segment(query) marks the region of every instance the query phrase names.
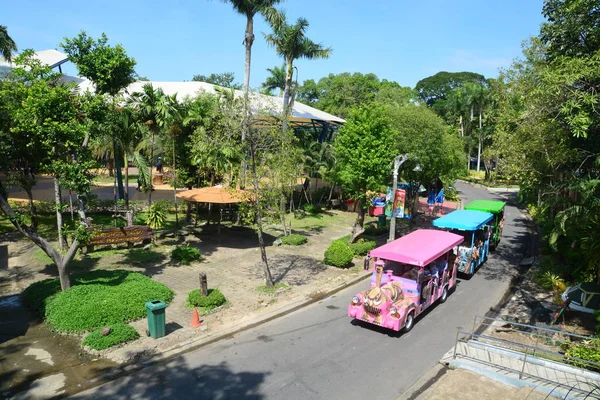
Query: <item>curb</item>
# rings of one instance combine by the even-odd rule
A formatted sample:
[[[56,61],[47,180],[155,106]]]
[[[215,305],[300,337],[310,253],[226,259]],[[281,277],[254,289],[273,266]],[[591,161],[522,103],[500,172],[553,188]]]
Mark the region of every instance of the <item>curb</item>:
[[[211,344],[221,340],[229,338],[237,334],[264,324],[281,317],[292,313],[331,296],[357,283],[370,277],[371,272],[361,274],[357,277],[343,283],[338,286],[319,295],[299,303],[292,303],[286,307],[274,311],[258,318],[254,321],[246,324],[237,324],[223,331],[198,339],[191,339],[172,348],[153,355],[147,358],[124,364],[94,379],[95,385],[81,390],[80,392],[86,391],[135,372],[143,368],[148,367]],[[67,394],[71,396],[79,392]]]

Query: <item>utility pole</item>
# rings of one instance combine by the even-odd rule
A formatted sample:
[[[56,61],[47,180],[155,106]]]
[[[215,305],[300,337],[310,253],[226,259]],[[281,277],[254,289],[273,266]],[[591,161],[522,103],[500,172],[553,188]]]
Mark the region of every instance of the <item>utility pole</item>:
[[[395,211],[394,207],[397,188],[397,185],[399,170],[401,166],[408,158],[408,154],[402,154],[394,157],[393,183],[392,192],[392,213],[390,223],[389,237],[388,242],[394,241],[395,237],[395,229],[396,217],[394,213]]]

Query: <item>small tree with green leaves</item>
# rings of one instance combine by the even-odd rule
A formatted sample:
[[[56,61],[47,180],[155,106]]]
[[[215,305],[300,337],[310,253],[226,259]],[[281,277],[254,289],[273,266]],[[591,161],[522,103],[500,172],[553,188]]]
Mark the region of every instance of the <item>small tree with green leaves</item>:
[[[388,181],[390,173],[390,166],[393,159],[397,154],[394,148],[394,131],[384,108],[379,106],[368,106],[363,108],[353,110],[349,119],[339,131],[334,143],[335,156],[338,164],[337,177],[344,190],[358,202],[358,215],[353,228],[352,239],[362,232],[364,223],[366,203],[366,190],[377,190]]]

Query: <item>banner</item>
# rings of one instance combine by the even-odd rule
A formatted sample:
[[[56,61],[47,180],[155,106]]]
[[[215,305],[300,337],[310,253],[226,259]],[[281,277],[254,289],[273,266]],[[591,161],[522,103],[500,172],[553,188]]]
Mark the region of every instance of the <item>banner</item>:
[[[405,214],[404,212],[406,196],[406,191],[402,189],[397,189],[394,197],[392,201],[392,187],[387,187],[386,203],[385,212],[386,216],[391,217],[392,215],[397,218],[404,218]]]

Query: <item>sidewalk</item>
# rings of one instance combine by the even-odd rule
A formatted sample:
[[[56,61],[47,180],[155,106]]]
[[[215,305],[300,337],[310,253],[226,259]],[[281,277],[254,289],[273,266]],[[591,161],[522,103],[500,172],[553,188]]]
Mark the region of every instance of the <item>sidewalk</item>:
[[[471,400],[539,400],[556,398],[527,387],[517,389],[473,372],[460,368],[454,370],[437,363],[428,373],[425,380],[421,380],[413,387],[400,396],[397,400],[446,400],[450,399]]]

